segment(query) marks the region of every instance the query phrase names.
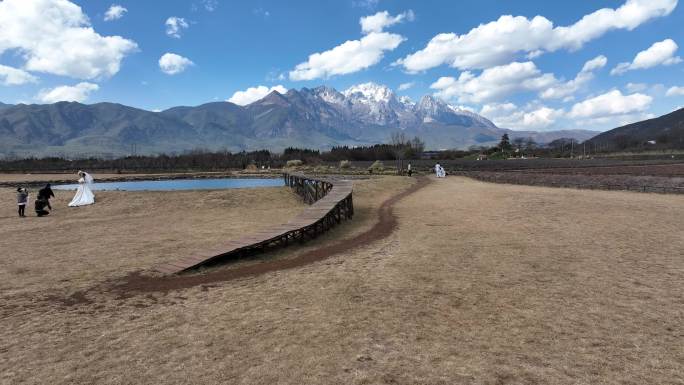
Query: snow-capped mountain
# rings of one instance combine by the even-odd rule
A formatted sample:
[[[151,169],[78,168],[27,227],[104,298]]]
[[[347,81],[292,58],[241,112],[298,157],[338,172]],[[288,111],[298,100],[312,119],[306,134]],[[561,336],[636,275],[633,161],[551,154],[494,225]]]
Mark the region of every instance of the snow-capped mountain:
[[[441,100],[429,95],[424,95],[414,109],[414,111],[422,123],[431,123],[436,122],[451,125],[457,125],[469,127],[474,126],[480,126],[490,128],[497,128],[491,121],[473,112],[448,104]]]
[[[389,104],[393,99],[396,100],[394,93],[386,86],[370,82],[352,86],[342,93],[345,97],[353,99],[363,103],[368,103]]]
[[[406,111],[404,105],[399,102],[393,92],[386,86],[373,83],[365,83],[353,86],[342,92],[350,106],[350,112],[356,116],[359,120],[368,124],[387,125],[400,125],[400,121],[404,116]]]
[[[449,125],[476,126],[491,128],[497,128],[492,122],[474,113],[449,104],[439,99],[426,95],[417,103],[405,96],[399,98],[390,88],[384,85],[369,82],[353,86],[341,92],[329,87],[318,87],[312,90],[304,89],[298,91],[293,91],[316,96],[320,102],[327,103],[336,109],[350,120],[360,124],[379,126],[390,126],[395,128],[406,129],[414,128],[423,123],[440,123]]]
[[[303,131],[307,126],[318,132],[324,131],[335,138],[370,143],[384,142],[390,137],[392,132],[403,131],[409,136],[416,135],[423,137],[429,143],[437,143],[441,146],[457,143],[451,146],[463,146],[463,142],[469,145],[483,141],[495,141],[501,136],[501,131],[490,121],[475,113],[449,104],[432,96],[425,96],[417,103],[405,96],[399,97],[387,86],[370,82],[352,86],[341,92],[330,87],[322,86],[311,89],[303,88],[299,90],[291,89],[284,95],[279,95],[276,91],[262,99],[244,107],[248,110],[258,112],[258,119],[267,118],[278,127],[269,128],[266,132],[283,132],[283,127],[287,127],[286,132]],[[271,107],[276,101],[282,106],[282,100],[287,100],[287,113],[281,111],[277,113]],[[258,132],[264,132],[263,124],[259,124],[257,128]],[[280,116],[282,120],[272,121],[274,115]],[[465,135],[469,138],[454,140]],[[479,135],[474,139],[469,137]]]
[[[136,145],[140,153],[153,153],[190,150],[196,148],[237,151],[260,149],[281,150],[289,146],[322,149],[343,145],[355,146],[387,142],[393,133],[401,130],[408,137],[419,136],[429,149],[464,148],[473,145],[491,145],[497,143],[503,133],[511,131],[498,128],[489,120],[473,112],[449,104],[431,96],[424,96],[417,103],[406,97],[399,97],[388,87],[372,83],[363,83],[340,92],[330,87],[292,89],[283,94],[274,91],[256,102],[243,106],[227,102],[215,102],[193,107],[176,107],[160,112],[151,112],[111,103],[101,103],[90,105],[63,102],[46,105],[0,106],[0,155],[17,151],[26,154],[78,153],[86,151],[90,154],[127,154],[132,143]],[[525,132],[524,137],[535,135],[531,132]],[[550,132],[544,138],[553,138]]]

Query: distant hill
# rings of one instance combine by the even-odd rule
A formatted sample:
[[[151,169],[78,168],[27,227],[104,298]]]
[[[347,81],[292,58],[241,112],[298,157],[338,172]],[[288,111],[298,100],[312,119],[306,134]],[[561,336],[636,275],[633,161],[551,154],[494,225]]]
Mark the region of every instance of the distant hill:
[[[509,137],[512,139],[517,137],[532,138],[536,143],[545,144],[552,142],[554,140],[562,138],[571,138],[581,142],[594,137],[600,132],[587,130],[575,129],[573,130],[540,131],[517,131],[509,130]]]
[[[616,128],[602,133],[586,141],[588,145],[595,145],[603,149],[617,151],[632,149],[684,149],[684,108],[656,118],[645,120]]]
[[[284,94],[274,91],[262,99],[245,106],[224,102],[209,103],[194,107],[176,107],[160,112],[152,112],[113,103],[84,104],[72,102],[62,102],[46,105],[0,105],[0,155],[10,155],[121,156],[134,152],[139,154],[176,153],[196,149],[236,151],[262,149],[278,151],[290,146],[323,149],[344,145],[354,146],[388,142],[392,133],[401,131],[408,137],[419,136],[429,149],[467,148],[472,145],[494,145],[505,132],[512,137],[531,137],[539,143],[546,143],[558,138],[570,136],[582,141],[595,134],[581,131],[546,132],[514,131],[499,128],[489,120],[477,114],[451,105],[428,95],[415,102],[406,97],[399,98],[388,87],[370,82],[351,87],[343,92],[327,87],[293,89]]]

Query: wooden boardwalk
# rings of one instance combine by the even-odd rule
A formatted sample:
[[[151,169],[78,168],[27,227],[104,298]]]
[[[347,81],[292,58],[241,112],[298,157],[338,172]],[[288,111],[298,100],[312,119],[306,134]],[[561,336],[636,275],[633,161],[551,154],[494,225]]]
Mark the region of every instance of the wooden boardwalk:
[[[284,174],[285,184],[293,189],[309,206],[287,223],[271,226],[219,245],[213,249],[199,251],[192,255],[157,266],[153,270],[165,274],[175,274],[198,267],[222,258],[233,257],[260,252],[276,246],[284,246],[292,242],[302,242],[314,238],[342,220],[351,218],[353,214],[352,181],[332,181],[308,177],[301,174]]]

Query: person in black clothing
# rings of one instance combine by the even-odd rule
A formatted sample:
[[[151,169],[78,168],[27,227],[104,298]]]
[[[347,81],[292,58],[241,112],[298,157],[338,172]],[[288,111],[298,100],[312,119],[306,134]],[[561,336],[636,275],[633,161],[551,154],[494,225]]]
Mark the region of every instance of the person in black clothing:
[[[48,209],[52,210],[49,200],[50,198],[54,198],[55,196],[53,192],[49,183],[43,188],[44,189],[39,190],[37,198],[38,200],[42,200],[41,199],[45,201],[48,208]]]
[[[44,216],[49,215],[49,211],[45,209],[47,205],[49,208],[49,202],[47,199],[37,198],[35,202],[35,211],[37,216],[40,217]]]

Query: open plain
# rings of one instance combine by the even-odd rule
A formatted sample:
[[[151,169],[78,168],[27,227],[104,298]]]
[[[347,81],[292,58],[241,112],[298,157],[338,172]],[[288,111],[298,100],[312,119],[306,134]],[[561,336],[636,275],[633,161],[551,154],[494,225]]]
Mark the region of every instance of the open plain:
[[[194,273],[198,276],[221,276],[220,271],[273,262],[322,250],[330,251],[329,257],[300,267],[225,280],[203,280],[201,284],[125,293],[115,284],[136,272],[261,226],[285,221],[305,206],[286,188],[187,192],[99,192],[95,206],[66,209],[70,193],[58,192],[57,208],[48,218],[17,218],[12,203],[0,207],[0,319],[0,383],[211,384],[282,384],[323,383],[380,384],[684,384],[684,196],[489,184],[457,176],[441,180],[384,177],[355,181],[355,218],[312,242]],[[391,207],[396,220],[377,237],[361,237],[374,230],[385,201],[413,186],[414,191]],[[1,189],[5,202],[14,202],[12,189]]]

